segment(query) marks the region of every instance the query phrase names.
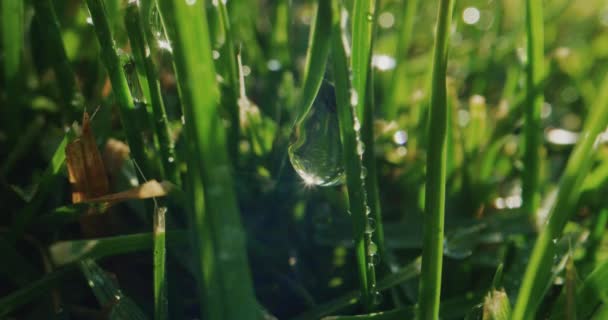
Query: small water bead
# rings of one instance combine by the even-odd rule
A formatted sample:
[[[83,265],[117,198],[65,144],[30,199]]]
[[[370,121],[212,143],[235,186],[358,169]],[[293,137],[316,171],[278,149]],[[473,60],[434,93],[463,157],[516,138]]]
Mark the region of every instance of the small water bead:
[[[86,23],[92,26],[94,25],[94,23],[92,17],[91,18],[90,16],[86,18]]]
[[[396,131],[393,136],[393,141],[398,145],[404,145],[406,144],[408,140],[408,133],[402,130],[398,130],[400,131]]]
[[[359,99],[358,94],[356,90],[351,88],[350,91],[350,102],[352,106],[354,106],[358,105],[358,103]]]
[[[374,17],[373,13],[368,13],[366,17],[368,22],[372,22]]]
[[[373,256],[377,254],[378,248],[376,244],[372,241],[370,241],[368,245],[368,254],[369,256]]]
[[[344,171],[342,157],[342,148],[338,123],[335,94],[333,85],[324,81],[314,102],[310,109],[300,116],[297,124],[293,131],[290,145],[288,151],[291,164],[307,186],[330,186],[342,184],[344,180]]]
[[[360,140],[358,140],[357,143],[357,154],[362,157],[365,151],[365,144]]]
[[[189,5],[194,5],[196,2],[196,0],[186,0],[186,4]]]
[[[367,168],[363,166],[361,168],[360,178],[363,179],[365,179],[367,176]]]
[[[279,71],[282,67],[282,65],[280,61],[276,59],[271,59],[267,61],[267,68],[271,71]]]
[[[374,305],[378,305],[382,303],[383,298],[381,293],[377,290],[372,293],[372,302]]]
[[[369,234],[371,234],[375,231],[376,225],[375,221],[372,217],[368,218],[368,219],[365,232]]]
[[[355,131],[360,131],[361,127],[361,124],[358,118],[356,116],[354,119],[354,123],[353,127]]]

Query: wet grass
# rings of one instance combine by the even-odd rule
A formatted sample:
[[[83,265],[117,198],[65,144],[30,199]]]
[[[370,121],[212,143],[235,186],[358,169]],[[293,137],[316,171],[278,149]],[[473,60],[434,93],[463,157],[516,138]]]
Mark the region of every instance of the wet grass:
[[[164,319],[410,319],[604,319],[608,313],[607,221],[608,151],[604,131],[608,124],[608,31],[605,5],[599,1],[417,1],[413,0],[249,1],[153,0],[5,1],[0,4],[0,204],[0,318],[35,319],[147,318]],[[72,189],[65,166],[66,145],[81,135],[78,123],[87,110],[112,191],[121,192],[147,180],[170,180],[175,187],[166,197],[109,204],[70,203]],[[302,166],[294,170],[290,154],[304,144],[310,152],[296,154]]]

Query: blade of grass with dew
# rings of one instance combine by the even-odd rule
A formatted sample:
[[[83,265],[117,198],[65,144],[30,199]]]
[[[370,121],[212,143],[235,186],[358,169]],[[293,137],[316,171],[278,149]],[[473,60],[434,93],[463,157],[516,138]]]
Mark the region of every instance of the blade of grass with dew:
[[[89,9],[101,50],[101,59],[107,71],[118,106],[119,115],[122,125],[131,153],[146,176],[151,172],[145,152],[139,129],[135,125],[135,110],[134,101],[132,97],[124,70],[117,52],[111,29],[108,20],[104,3],[102,0],[87,0],[86,2]]]
[[[598,96],[587,118],[579,141],[575,147],[568,161],[564,172],[560,179],[557,199],[549,211],[548,220],[544,225],[535,243],[519,292],[513,313],[513,319],[528,319],[533,317],[544,293],[543,291],[547,286],[554,254],[557,250],[553,239],[557,239],[561,236],[567,220],[574,212],[580,195],[581,187],[593,161],[592,153],[597,149],[597,137],[605,129],[608,122],[608,73],[602,81]]]
[[[191,233],[200,273],[198,278],[200,294],[206,297],[201,306],[201,314],[206,314],[209,319],[255,319],[258,315],[258,306],[254,294],[246,249],[246,242],[235,194],[224,129],[219,112],[218,103],[219,99],[207,21],[202,1],[175,1],[173,2],[160,2],[162,15],[174,49],[175,64],[184,106],[186,129],[186,137],[189,150],[188,169],[189,201],[193,204],[190,209],[192,225]],[[205,91],[200,90],[201,85],[209,89]]]
[[[526,94],[526,100],[524,130],[525,143],[524,160],[524,168],[522,180],[522,210],[528,213],[533,221],[540,202],[539,184],[540,154],[542,140],[541,121],[541,114],[543,103],[543,97],[542,90],[535,90],[543,80],[544,49],[543,30],[543,21],[542,0],[526,0],[526,24],[527,46]]]
[[[333,5],[332,56],[334,64],[334,76],[340,135],[343,151],[343,160],[346,176],[348,205],[353,223],[353,235],[362,301],[365,309],[370,309],[372,305],[372,290],[369,279],[374,276],[375,268],[369,254],[369,243],[371,238],[366,229],[369,222],[367,213],[368,207],[363,171],[364,166],[358,150],[358,145],[361,141],[359,127],[355,126],[356,112],[349,99],[349,79],[347,50],[342,28],[342,9],[337,1],[332,1]]]
[[[108,319],[112,320],[131,319],[135,320],[140,319],[148,319],[143,312],[130,297],[126,296],[115,283],[115,282],[93,259],[87,259],[79,263],[80,268],[96,298],[102,308],[109,308]]]
[[[46,199],[54,190],[53,186],[57,178],[61,176],[60,171],[64,164],[65,160],[65,149],[70,135],[69,131],[63,138],[54,153],[48,166],[39,181],[37,189],[35,194],[31,201],[16,215],[6,240],[10,244],[14,244],[21,236],[25,229],[31,222],[34,216],[40,209]]]
[[[62,241],[52,244],[49,249],[51,258],[56,265],[64,265],[86,259],[100,259],[105,257],[153,249],[154,237],[153,232],[142,233],[94,239]],[[166,236],[167,246],[176,247],[187,245],[187,232],[183,231],[167,231]]]
[[[360,301],[361,296],[360,291],[351,291],[337,298],[333,299],[310,310],[294,318],[293,320],[316,320],[339,311]],[[420,274],[421,260],[418,258],[412,262],[395,272],[379,280],[377,284],[378,290],[385,290],[393,287],[401,283],[412,279]]]
[[[154,127],[160,149],[160,155],[163,168],[164,177],[168,179],[177,185],[181,185],[181,178],[177,166],[177,162],[174,145],[171,135],[170,129],[157,72],[152,58],[150,41],[155,41],[149,28],[145,28],[142,18],[143,15],[137,2],[130,2],[127,7],[125,19],[125,23],[133,52],[136,60],[139,60],[143,66],[147,80],[149,96],[149,102],[152,106]]]
[[[448,110],[446,80],[450,27],[455,0],[441,0],[438,10],[433,58],[433,64],[431,86],[431,100],[429,112],[429,118],[426,179],[425,206],[422,263],[422,274],[420,279],[418,308],[417,315],[418,319],[437,319],[439,315],[439,303],[440,299],[443,250],[446,180]]]
[[[406,104],[409,96],[407,78],[406,72],[408,71],[408,57],[407,53],[410,45],[417,8],[419,0],[407,0],[402,13],[401,25],[399,31],[399,38],[397,44],[397,49],[395,55],[397,63],[392,75],[392,80],[388,87],[387,94],[388,100],[385,111],[387,119],[396,119],[401,107]],[[414,113],[409,122],[417,121],[418,118]],[[411,125],[415,125],[415,123],[407,123]]]
[[[42,295],[49,292],[51,288],[61,284],[65,276],[73,271],[75,266],[71,265],[55,270],[52,272],[47,274],[41,278],[14,292],[4,297],[0,298],[0,317],[6,316],[10,313]]]
[[[36,16],[41,26],[40,30],[45,33],[42,37],[45,41],[45,48],[47,48],[52,61],[51,63],[59,86],[62,100],[65,106],[69,106],[69,110],[64,110],[64,114],[72,116],[76,114],[83,106],[84,101],[77,85],[75,75],[67,55],[63,42],[59,21],[53,4],[51,0],[36,0],[32,2],[36,12]]]
[[[155,210],[153,227],[154,239],[153,261],[154,283],[154,318],[157,320],[168,319],[168,313],[167,279],[165,270],[166,268],[166,242],[165,219],[167,208],[165,207],[159,207]]]
[[[369,214],[375,222],[375,230],[372,236],[374,244],[383,255],[385,249],[382,220],[376,171],[374,133],[374,110],[372,86],[371,55],[373,44],[373,35],[376,16],[376,0],[356,0],[353,7],[352,28],[353,41],[351,62],[352,80],[351,104],[354,104],[356,119],[360,120],[361,134],[361,142],[359,148],[363,158],[363,164],[367,171],[365,175],[365,192],[368,198]],[[375,278],[371,276],[368,280],[370,286],[374,286]]]

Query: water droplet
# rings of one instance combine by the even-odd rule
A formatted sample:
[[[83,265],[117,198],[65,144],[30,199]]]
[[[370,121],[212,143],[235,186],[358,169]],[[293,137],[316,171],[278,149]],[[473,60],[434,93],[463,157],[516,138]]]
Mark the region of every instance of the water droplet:
[[[366,17],[368,22],[372,22],[374,17],[372,13],[368,13]]]
[[[558,240],[559,239],[555,238],[553,240],[552,238],[552,243],[555,244],[557,244]]]
[[[169,163],[173,163],[175,161],[174,157],[169,157],[168,160]]]
[[[378,291],[374,291],[372,294],[372,303],[375,305],[379,305],[382,301],[382,294]]]
[[[159,48],[159,49],[167,51],[172,53],[172,48],[170,42],[167,37],[163,25],[159,10],[156,5],[153,5],[150,10],[151,10],[149,18],[149,22],[150,28]]]
[[[354,106],[358,105],[358,94],[356,90],[351,88],[350,91],[350,102],[352,106]]]
[[[126,76],[128,85],[133,99],[137,107],[135,108],[140,107],[137,103],[145,101],[142,88],[139,79],[136,69],[135,63],[133,57],[120,51],[119,56],[123,64],[123,68]]]
[[[367,176],[367,168],[363,166],[361,168],[360,178],[363,179],[365,179]]]
[[[358,140],[357,143],[357,154],[362,157],[365,151],[365,144],[360,140]]]
[[[375,231],[376,225],[375,221],[372,217],[368,218],[368,219],[365,232],[369,234],[373,233]]]
[[[393,136],[393,141],[398,145],[404,145],[406,144],[408,139],[408,133],[402,130],[399,130],[398,132],[397,130]]]
[[[220,55],[219,51],[215,50],[212,51],[212,56],[214,60],[215,60],[219,59]]]
[[[267,68],[271,71],[279,71],[282,67],[282,65],[280,61],[276,59],[271,59],[267,61]]]
[[[370,241],[368,245],[368,254],[369,256],[373,256],[377,254],[378,247],[377,246],[373,241]]]
[[[86,18],[86,23],[92,26],[94,25],[94,23],[92,17],[91,18],[90,16]]]
[[[196,2],[196,0],[186,0],[186,4],[189,5],[194,5]]]
[[[356,116],[354,119],[354,123],[353,127],[355,131],[359,131],[361,128],[361,124],[358,118]]]
[[[391,56],[379,54],[380,55],[374,55],[373,54],[371,63],[373,67],[380,71],[386,71],[394,69],[396,66],[396,62],[395,58],[391,57]]]
[[[288,150],[291,163],[295,170],[308,186],[331,186],[343,183],[344,177],[344,170],[342,162],[342,148],[340,140],[334,86],[324,81],[314,102],[310,109],[300,116],[292,135],[292,141]]]

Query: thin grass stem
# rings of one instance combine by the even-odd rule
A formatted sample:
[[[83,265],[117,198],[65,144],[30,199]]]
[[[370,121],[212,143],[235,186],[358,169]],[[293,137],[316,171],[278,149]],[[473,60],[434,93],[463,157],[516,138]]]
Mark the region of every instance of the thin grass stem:
[[[422,274],[420,279],[419,298],[417,314],[418,319],[437,319],[439,315],[439,306],[441,287],[441,279],[443,256],[443,250],[446,180],[447,146],[449,113],[448,109],[446,77],[449,40],[451,21],[455,0],[441,0],[438,11],[433,59],[433,67],[431,85],[431,100],[429,112],[429,119],[427,157],[424,228],[422,262]]]

